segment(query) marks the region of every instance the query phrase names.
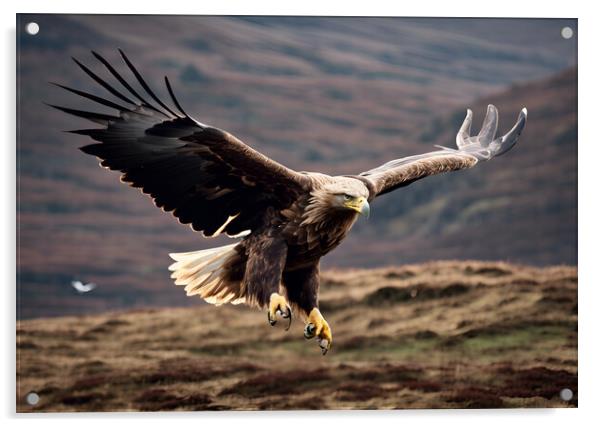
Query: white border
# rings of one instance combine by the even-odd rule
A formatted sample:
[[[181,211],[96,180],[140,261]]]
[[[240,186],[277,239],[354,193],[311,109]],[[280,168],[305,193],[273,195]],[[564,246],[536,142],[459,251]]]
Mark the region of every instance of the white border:
[[[131,14],[188,14],[225,15],[302,15],[371,16],[430,16],[463,17],[553,17],[574,18],[582,9],[574,2],[546,1],[544,7],[534,3],[530,4],[524,1],[510,0],[488,4],[482,1],[473,0],[452,2],[446,1],[422,0],[418,2],[400,2],[377,0],[366,2],[357,2],[338,0],[325,1],[309,0],[293,2],[258,0],[249,1],[237,0],[204,2],[200,1],[178,2],[123,1],[111,0],[100,2],[61,1],[25,0],[17,4],[18,13],[108,13]]]
[[[2,180],[0,199],[3,203],[1,224],[3,240],[1,261],[5,279],[2,283],[4,291],[1,365],[5,373],[1,391],[2,416],[12,423],[17,418],[22,423],[43,422],[50,426],[61,426],[85,423],[94,426],[114,422],[143,421],[147,424],[163,426],[168,419],[180,424],[217,423],[225,421],[251,426],[273,424],[291,426],[316,423],[331,425],[340,421],[364,424],[375,418],[379,424],[387,422],[396,425],[433,424],[472,426],[496,426],[545,422],[546,427],[576,425],[600,418],[596,410],[600,393],[600,364],[602,360],[600,335],[597,329],[601,322],[602,287],[597,274],[600,231],[598,220],[601,216],[598,202],[600,198],[599,159],[595,150],[601,145],[597,102],[600,95],[600,17],[594,7],[595,2],[559,1],[533,2],[507,0],[496,2],[470,1],[439,1],[399,2],[374,0],[354,4],[344,1],[300,1],[292,2],[272,1],[184,2],[104,0],[100,2],[20,0],[13,5],[3,1],[1,17],[4,37],[1,73],[4,86],[1,117],[4,134],[0,156]],[[15,212],[15,62],[15,17],[16,13],[133,13],[156,14],[350,15],[361,16],[393,16],[550,17],[579,18],[579,315],[579,410],[492,410],[337,412],[329,411],[315,412],[164,414],[131,415],[127,414],[28,416],[14,416],[14,360]]]

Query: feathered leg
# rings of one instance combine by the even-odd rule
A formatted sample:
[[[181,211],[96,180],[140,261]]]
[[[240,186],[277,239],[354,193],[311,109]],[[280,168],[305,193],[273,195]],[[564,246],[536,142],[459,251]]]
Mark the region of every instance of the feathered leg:
[[[316,338],[324,356],[332,346],[332,332],[329,325],[320,313],[318,302],[319,280],[319,264],[314,265],[306,268],[283,273],[283,283],[287,293],[288,300],[298,308],[306,317],[306,323],[304,331],[304,335],[307,339]]]
[[[273,327],[276,323],[278,314],[288,320],[287,331],[290,326],[292,319],[292,311],[284,296],[279,293],[280,284],[287,254],[287,247],[284,241],[271,238],[262,238],[249,243],[248,256],[243,284],[248,299],[260,306],[268,309],[268,321]]]

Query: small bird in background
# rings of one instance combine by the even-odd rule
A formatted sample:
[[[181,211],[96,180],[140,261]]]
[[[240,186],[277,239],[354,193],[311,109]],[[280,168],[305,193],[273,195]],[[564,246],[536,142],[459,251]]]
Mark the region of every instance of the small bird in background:
[[[71,282],[72,287],[79,293],[77,294],[84,294],[89,292],[95,289],[97,286],[96,284],[91,282],[85,284],[78,280],[75,280]]]

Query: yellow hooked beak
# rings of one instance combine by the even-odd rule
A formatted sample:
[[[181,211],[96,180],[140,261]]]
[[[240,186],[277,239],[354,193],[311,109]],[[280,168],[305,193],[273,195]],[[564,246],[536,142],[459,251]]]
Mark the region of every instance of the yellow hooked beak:
[[[362,197],[358,197],[345,202],[346,207],[355,211],[364,216],[369,217],[370,211],[370,206],[366,198]]]

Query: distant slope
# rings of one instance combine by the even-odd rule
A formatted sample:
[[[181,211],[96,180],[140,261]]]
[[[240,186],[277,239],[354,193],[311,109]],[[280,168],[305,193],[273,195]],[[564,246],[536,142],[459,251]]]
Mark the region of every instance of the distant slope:
[[[226,239],[204,240],[154,207],[145,196],[119,183],[117,174],[101,170],[94,159],[76,150],[89,140],[62,132],[89,124],[46,107],[41,101],[87,108],[91,105],[47,83],[53,81],[88,90],[99,88],[68,59],[72,54],[106,77],[106,72],[92,60],[89,49],[98,51],[124,69],[115,48],[122,47],[144,73],[152,87],[165,97],[162,76],[169,75],[186,111],[204,122],[227,129],[264,153],[294,168],[332,173],[356,173],[395,157],[430,150],[433,143],[450,144],[461,119],[459,109],[472,104],[478,116],[485,105],[471,100],[503,91],[509,84],[544,78],[576,63],[576,41],[560,38],[560,27],[577,24],[572,20],[371,19],[150,16],[22,15],[18,26],[35,19],[42,30],[34,38],[19,31],[18,94],[19,98],[18,193],[19,235],[18,279],[19,317],[97,312],[121,307],[198,304],[173,286],[167,271],[168,253],[226,244]],[[574,156],[559,160],[554,154],[559,150],[574,150],[575,138],[567,132],[557,148],[550,148],[573,121],[571,114],[541,113],[537,108],[575,108],[568,75],[564,92],[537,83],[529,93],[511,102],[500,94],[504,127],[524,104],[530,108],[530,122],[517,150],[474,171],[425,180],[375,203],[371,220],[359,222],[349,241],[325,259],[325,266],[371,266],[440,258],[508,258],[527,263],[575,262],[573,242],[574,218],[568,210],[573,200],[571,173],[558,176],[552,166],[561,160],[572,168]],[[494,237],[496,244],[484,243],[499,230],[474,226],[475,214],[516,221],[502,236]],[[82,299],[68,286],[72,279],[93,280],[99,288]],[[513,167],[543,164],[530,147],[545,145],[546,167],[537,174]],[[508,200],[497,193],[498,187],[517,200],[521,215],[508,216]],[[551,192],[563,190],[550,213]],[[503,188],[502,181],[515,183],[512,195]],[[521,180],[509,181],[505,173]]]
[[[203,410],[256,409],[332,409],[577,407],[577,279],[575,267],[532,268],[503,263],[441,262],[374,270],[342,270],[325,274],[322,309],[334,332],[333,349],[323,357],[314,340],[306,341],[302,335],[303,324],[297,317],[287,333],[280,324],[271,329],[263,312],[238,306],[129,311],[92,316],[20,321],[17,325],[17,408],[18,412]],[[24,397],[33,390],[41,396],[38,406],[29,407]],[[570,387],[574,397],[569,403],[560,400],[560,390]]]

